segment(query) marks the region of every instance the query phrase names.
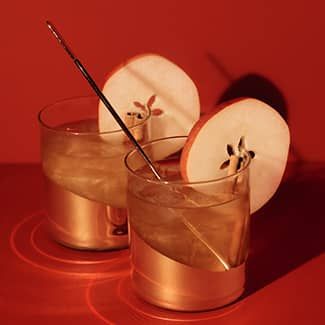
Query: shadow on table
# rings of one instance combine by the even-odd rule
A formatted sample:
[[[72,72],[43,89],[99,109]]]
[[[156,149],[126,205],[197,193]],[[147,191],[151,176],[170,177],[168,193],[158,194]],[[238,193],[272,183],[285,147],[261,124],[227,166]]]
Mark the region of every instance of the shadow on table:
[[[315,168],[316,164],[306,164],[297,149],[291,143],[290,150],[290,158],[294,163],[290,172],[291,177],[282,184],[271,201],[253,216],[251,220],[251,248],[247,268],[247,287],[245,295],[249,295],[291,271],[324,251],[325,245],[325,213],[323,212],[325,188],[325,165]],[[212,53],[208,53],[207,58],[228,83],[216,102],[217,104],[241,97],[252,97],[264,101],[275,109],[288,122],[290,114],[285,96],[282,91],[273,81],[258,73],[251,72],[238,76],[232,75],[227,67]]]
[[[247,289],[245,295],[249,295],[298,267],[309,260],[319,255],[324,252],[325,244],[325,238],[324,233],[325,225],[324,210],[325,176],[325,165],[320,166],[316,167],[307,167],[303,166],[299,172],[296,171],[294,176],[281,185],[276,194],[266,206],[252,216],[251,223],[251,251],[248,261],[247,278]]]

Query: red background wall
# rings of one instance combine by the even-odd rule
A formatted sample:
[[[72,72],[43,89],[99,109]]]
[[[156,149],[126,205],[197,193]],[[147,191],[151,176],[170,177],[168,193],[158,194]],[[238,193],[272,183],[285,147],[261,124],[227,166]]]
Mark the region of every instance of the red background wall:
[[[210,110],[230,83],[216,66],[216,60],[235,78],[254,72],[266,77],[280,89],[285,97],[287,105],[293,145],[296,151],[305,160],[325,161],[324,138],[325,113],[322,98],[325,91],[324,72],[325,47],[323,38],[325,23],[321,1],[250,0],[246,1],[212,0],[189,1],[178,0],[150,1],[96,0],[88,1],[58,0],[54,1],[34,0],[27,1],[11,0],[2,3],[0,15],[1,117],[0,162],[39,162],[39,136],[36,113],[45,105],[63,98],[92,93],[87,84],[63,51],[54,40],[47,29],[44,20],[49,19],[55,24],[99,84],[104,84],[105,75],[124,59],[143,52],[155,52],[165,56],[181,66],[192,78],[198,86],[203,110]]]

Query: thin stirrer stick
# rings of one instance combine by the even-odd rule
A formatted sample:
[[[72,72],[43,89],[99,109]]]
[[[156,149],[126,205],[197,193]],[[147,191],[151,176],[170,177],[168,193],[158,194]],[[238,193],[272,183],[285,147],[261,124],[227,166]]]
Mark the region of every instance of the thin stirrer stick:
[[[109,110],[113,117],[130,140],[136,148],[155,176],[158,180],[162,179],[158,172],[149,158],[145,153],[138,142],[134,137],[118,114],[112,106],[106,97],[98,87],[93,79],[79,60],[75,57],[73,53],[52,23],[48,21],[45,21],[48,27],[59,43],[64,49],[68,54],[75,64],[80,72],[81,72],[92,88],[108,110]]]

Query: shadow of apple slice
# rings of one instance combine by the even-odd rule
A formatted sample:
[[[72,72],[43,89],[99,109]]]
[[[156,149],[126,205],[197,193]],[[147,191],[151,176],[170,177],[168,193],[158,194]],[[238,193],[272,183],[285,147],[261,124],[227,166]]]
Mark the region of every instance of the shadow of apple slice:
[[[243,97],[249,97],[258,99],[266,103],[272,107],[287,121],[288,117],[287,106],[286,101],[282,93],[275,84],[263,76],[259,74],[253,73],[248,74],[244,75],[237,79],[230,81],[230,84],[222,94],[218,100],[217,104],[223,103],[223,102]]]

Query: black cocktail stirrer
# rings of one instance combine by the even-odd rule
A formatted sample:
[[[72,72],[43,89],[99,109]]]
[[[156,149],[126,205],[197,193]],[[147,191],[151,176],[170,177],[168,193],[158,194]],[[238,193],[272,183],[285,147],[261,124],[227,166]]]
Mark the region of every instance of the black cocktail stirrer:
[[[145,153],[137,141],[127,127],[123,121],[112,106],[106,97],[98,87],[95,82],[82,64],[74,55],[54,26],[50,21],[46,21],[47,26],[60,44],[65,50],[69,55],[79,70],[83,75],[97,95],[112,115],[121,128],[133,144],[146,163],[147,163],[154,175],[158,180],[162,179],[149,158]]]

